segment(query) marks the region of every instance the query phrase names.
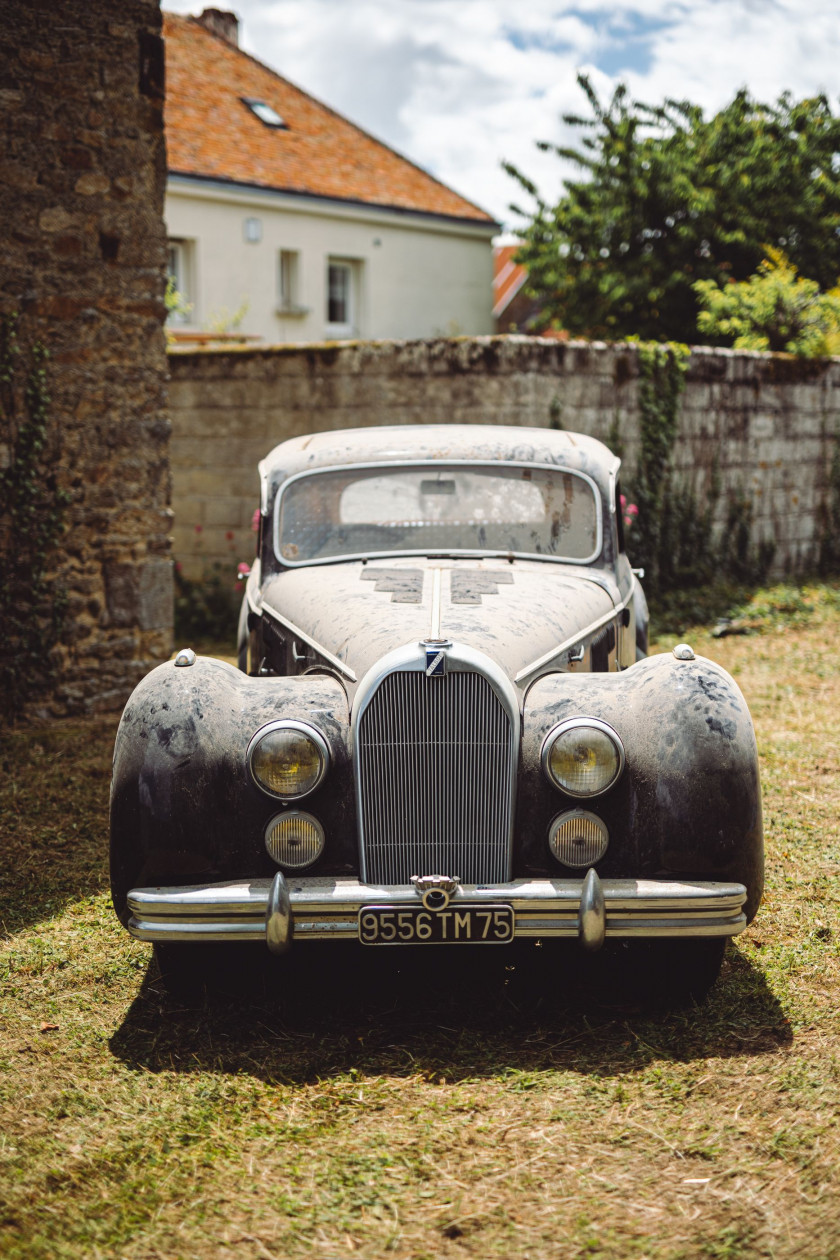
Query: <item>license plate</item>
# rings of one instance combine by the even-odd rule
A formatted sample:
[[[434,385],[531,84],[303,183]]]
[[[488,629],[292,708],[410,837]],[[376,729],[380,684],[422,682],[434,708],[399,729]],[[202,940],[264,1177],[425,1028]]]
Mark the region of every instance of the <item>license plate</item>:
[[[450,905],[446,909],[430,911],[420,906],[400,909],[384,906],[373,906],[365,908],[359,912],[359,939],[364,944],[373,945],[426,944],[439,943],[453,944],[466,943],[502,944],[514,939],[514,915],[512,907],[507,905],[457,906]]]

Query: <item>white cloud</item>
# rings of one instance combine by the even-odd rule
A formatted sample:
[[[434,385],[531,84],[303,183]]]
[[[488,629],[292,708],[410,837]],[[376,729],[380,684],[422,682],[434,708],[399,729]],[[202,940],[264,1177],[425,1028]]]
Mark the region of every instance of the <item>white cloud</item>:
[[[536,139],[568,144],[574,137],[559,119],[563,113],[588,111],[575,77],[585,67],[605,97],[622,78],[637,98],[654,103],[668,96],[691,99],[711,112],[727,103],[742,85],[759,98],[774,100],[785,88],[800,97],[834,89],[840,53],[840,33],[835,0],[810,0],[807,10],[799,0],[596,0],[535,0],[520,9],[500,0],[229,0],[241,16],[241,46],[504,221],[509,221],[508,202],[521,199],[516,184],[499,168],[502,158],[513,162],[534,179],[549,199],[559,194],[562,176],[570,174],[555,157],[537,152]],[[198,12],[202,6],[186,0],[163,0],[167,8],[179,13]]]

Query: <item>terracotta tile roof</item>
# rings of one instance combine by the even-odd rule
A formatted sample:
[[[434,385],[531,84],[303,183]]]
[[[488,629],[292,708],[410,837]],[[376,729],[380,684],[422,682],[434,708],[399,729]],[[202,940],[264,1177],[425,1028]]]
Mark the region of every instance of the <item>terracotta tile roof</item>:
[[[526,269],[512,260],[520,247],[519,244],[494,246],[493,255],[494,268],[493,281],[493,315],[497,318],[502,314],[524,284],[527,277]]]
[[[165,13],[166,88],[165,127],[170,173],[237,182],[281,191],[353,201],[468,220],[493,226],[492,217],[246,53],[206,29],[197,20]],[[242,101],[241,97],[257,98],[275,109],[289,129],[266,127]]]

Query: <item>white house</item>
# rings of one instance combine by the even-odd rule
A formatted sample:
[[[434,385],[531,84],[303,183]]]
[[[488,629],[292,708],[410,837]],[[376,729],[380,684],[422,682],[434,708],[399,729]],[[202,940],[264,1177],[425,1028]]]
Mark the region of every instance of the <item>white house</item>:
[[[169,170],[165,210],[169,241],[169,270],[189,308],[171,317],[176,330],[236,331],[271,343],[351,338],[408,338],[493,332],[492,239],[499,226],[488,214],[237,47],[238,21],[234,14],[212,9],[195,18],[164,14],[166,62],[166,134]]]

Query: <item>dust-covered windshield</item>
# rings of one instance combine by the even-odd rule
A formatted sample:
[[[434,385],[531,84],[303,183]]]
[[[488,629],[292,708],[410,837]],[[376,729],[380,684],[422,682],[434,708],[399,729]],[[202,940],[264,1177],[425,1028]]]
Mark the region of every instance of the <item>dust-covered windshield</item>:
[[[600,546],[598,500],[591,482],[577,474],[554,469],[525,466],[439,465],[349,468],[306,474],[287,483],[278,500],[274,541],[280,562],[293,565],[351,556],[385,553],[433,554],[467,552],[538,555],[581,562],[596,558]]]

